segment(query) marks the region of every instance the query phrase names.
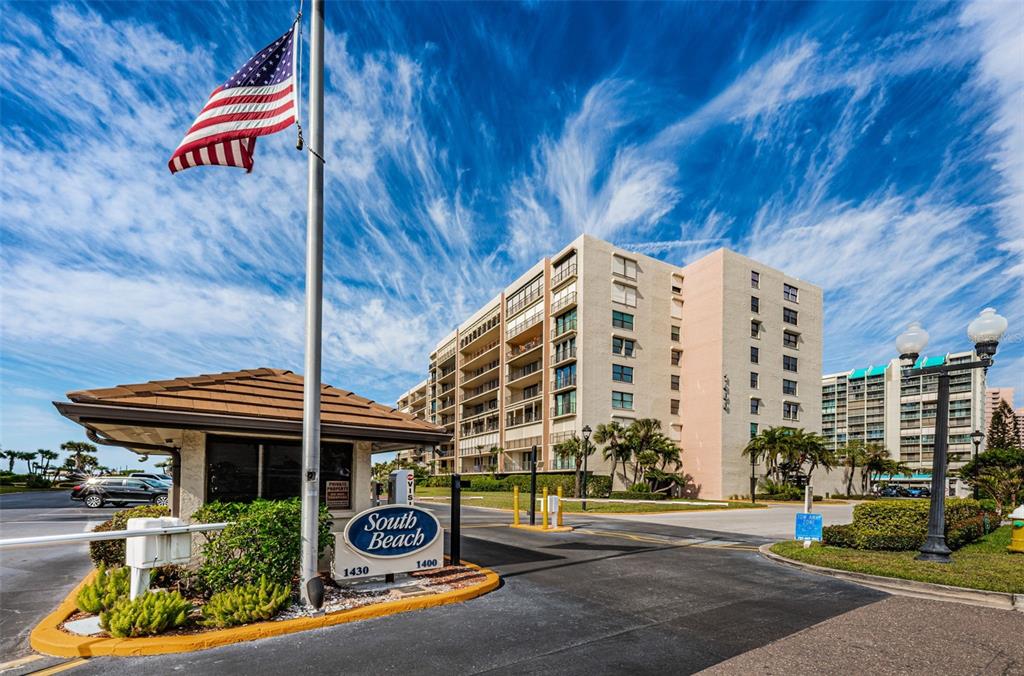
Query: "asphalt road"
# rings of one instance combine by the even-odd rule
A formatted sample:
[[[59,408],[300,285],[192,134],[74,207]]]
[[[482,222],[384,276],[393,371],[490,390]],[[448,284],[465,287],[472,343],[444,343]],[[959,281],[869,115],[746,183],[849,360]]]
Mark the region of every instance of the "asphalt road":
[[[763,538],[580,516],[569,520],[581,530],[570,534],[537,534],[507,529],[507,513],[470,508],[465,509],[463,558],[495,569],[504,577],[501,589],[469,602],[196,653],[185,658],[175,655],[133,659],[94,658],[74,672],[84,674],[164,674],[186,669],[190,674],[237,673],[258,674],[407,674],[546,673],[575,674],[695,672],[886,596],[866,588],[778,566],[761,558],[753,549]]]
[[[0,654],[4,662],[31,653],[26,638],[35,624],[53,610],[58,600],[66,595],[92,567],[85,544],[12,549],[0,552]],[[40,491],[0,495],[0,539],[84,532],[105,520],[117,510],[113,508],[89,509],[69,499],[69,491]]]

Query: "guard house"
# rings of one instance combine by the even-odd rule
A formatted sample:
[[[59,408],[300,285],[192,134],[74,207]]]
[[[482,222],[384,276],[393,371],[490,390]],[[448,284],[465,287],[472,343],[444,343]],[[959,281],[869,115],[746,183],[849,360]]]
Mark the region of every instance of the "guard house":
[[[300,496],[302,456],[303,377],[286,370],[263,368],[69,392],[67,402],[53,402],[61,414],[84,427],[89,438],[97,444],[123,447],[145,455],[167,455],[173,459],[173,487],[170,496],[172,514],[188,520],[199,507],[209,501],[243,501],[257,498],[280,499]],[[442,428],[344,390],[324,385],[321,392],[321,443],[320,496],[336,519],[343,519],[371,506],[371,453],[415,445],[433,445],[449,441],[450,435]]]

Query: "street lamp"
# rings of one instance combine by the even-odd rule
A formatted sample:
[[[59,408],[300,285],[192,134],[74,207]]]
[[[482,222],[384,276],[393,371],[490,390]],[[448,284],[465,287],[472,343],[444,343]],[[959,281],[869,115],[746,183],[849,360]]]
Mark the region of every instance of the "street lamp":
[[[588,450],[589,440],[592,430],[589,425],[585,425],[582,429],[583,449],[583,467],[582,490],[582,510],[586,512],[587,508],[586,498],[587,496],[587,478]]]
[[[949,385],[950,373],[976,368],[987,369],[992,363],[999,341],[1007,327],[1007,320],[991,308],[986,308],[968,326],[968,336],[975,344],[976,361],[961,363],[918,367],[915,362],[928,344],[928,334],[918,322],[911,323],[895,342],[899,352],[903,378],[930,375],[936,375],[938,380],[932,474],[932,482],[927,537],[916,559],[949,564],[951,551],[946,544],[944,507],[945,503],[949,412]]]
[[[751,462],[750,487],[751,501],[752,504],[756,504],[756,454],[752,452],[750,453]]]
[[[975,430],[970,436],[974,446],[974,452],[973,459],[976,460],[978,456],[980,444],[984,437],[984,434],[979,430]],[[979,489],[976,482],[973,487],[972,496],[976,501],[979,497]]]

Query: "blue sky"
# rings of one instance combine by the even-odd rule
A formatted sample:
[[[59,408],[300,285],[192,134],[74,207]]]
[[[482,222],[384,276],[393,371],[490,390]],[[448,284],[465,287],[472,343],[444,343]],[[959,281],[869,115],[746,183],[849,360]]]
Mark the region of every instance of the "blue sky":
[[[989,383],[1015,387],[1024,396],[1024,4],[666,3],[327,4],[325,335],[324,380],[388,403],[424,374],[431,345],[533,262],[584,231],[679,265],[725,245],[822,286],[826,292],[826,372],[879,363],[893,355],[892,339],[906,322],[920,319],[932,334],[933,353],[967,348],[965,325],[982,307],[993,305],[1012,322]],[[3,2],[2,89],[2,369],[0,446],[33,450],[83,436],[48,403],[73,389],[257,366],[302,369],[305,162],[290,131],[259,141],[253,174],[218,167],[168,174],[165,163],[214,86],[292,22],[296,3],[153,2],[74,4]],[[127,452],[108,451],[106,464],[124,464]]]

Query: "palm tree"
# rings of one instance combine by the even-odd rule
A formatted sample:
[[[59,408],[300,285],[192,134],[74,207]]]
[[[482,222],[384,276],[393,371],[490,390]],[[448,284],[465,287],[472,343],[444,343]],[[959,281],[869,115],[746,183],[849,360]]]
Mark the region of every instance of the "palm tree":
[[[846,494],[850,496],[853,492],[853,484],[854,478],[857,468],[863,464],[866,456],[866,449],[863,441],[859,439],[854,439],[847,442],[838,452],[840,463],[844,468],[844,478],[846,482]]]
[[[593,454],[595,448],[589,444],[583,444],[580,438],[574,434],[569,438],[555,445],[554,452],[558,458],[573,458],[575,466],[574,498],[580,498],[582,490],[582,468],[584,457]]]
[[[28,474],[34,474],[32,462],[38,455],[34,452],[30,452],[20,451],[15,453],[17,459],[25,461]]]
[[[661,431],[661,421],[653,418],[644,418],[633,421],[625,430],[625,443],[629,448],[633,463],[633,475],[632,484],[638,483],[643,477],[642,469],[647,466],[654,466],[658,461],[658,449],[662,448],[667,438]]]
[[[60,445],[61,450],[70,453],[72,457],[76,471],[85,472],[87,465],[87,458],[89,454],[95,454],[97,451],[97,447],[91,443],[72,441],[68,441]]]
[[[862,460],[861,475],[862,493],[867,493],[871,475],[883,473],[886,469],[890,454],[884,447],[876,443],[869,443],[864,448],[864,454]]]
[[[51,461],[55,460],[59,458],[59,454],[47,449],[38,449],[37,454],[41,460],[45,460],[45,464],[42,469],[42,473],[45,475],[49,472]]]
[[[742,455],[750,458],[753,464],[764,464],[768,474],[777,474],[779,465],[779,458],[788,456],[793,446],[790,438],[790,430],[782,427],[770,427],[762,431],[750,440],[743,450]]]
[[[16,459],[16,451],[0,451],[0,458],[6,459],[8,462],[8,472],[13,473],[13,466]]]
[[[794,443],[800,450],[800,466],[809,465],[807,476],[808,484],[812,485],[812,474],[819,466],[830,472],[836,466],[836,457],[834,452],[826,446],[825,439],[816,433],[808,432],[801,428],[795,431],[791,436]]]
[[[626,467],[630,457],[631,451],[624,443],[625,429],[619,422],[609,422],[598,425],[593,435],[593,441],[595,445],[604,445],[603,458],[612,463],[612,471],[613,477],[618,463],[622,462],[622,472],[621,477],[624,483]]]

